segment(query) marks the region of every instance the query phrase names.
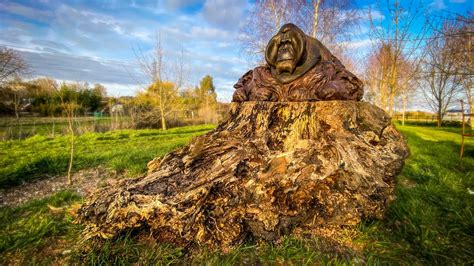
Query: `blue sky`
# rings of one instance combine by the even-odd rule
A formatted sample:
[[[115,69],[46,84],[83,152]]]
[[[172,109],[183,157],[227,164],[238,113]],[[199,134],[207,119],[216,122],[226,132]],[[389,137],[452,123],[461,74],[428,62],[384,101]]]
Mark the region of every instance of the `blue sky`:
[[[121,1],[50,1],[46,0],[28,1],[8,1],[0,0],[0,44],[19,51],[31,66],[34,76],[48,76],[59,80],[97,82],[104,84],[110,95],[133,95],[146,80],[139,70],[134,50],[139,48],[147,53],[153,46],[157,32],[161,37],[166,61],[171,62],[183,49],[188,73],[186,83],[190,86],[196,85],[205,74],[213,75],[219,99],[223,101],[230,101],[233,90],[232,86],[242,74],[252,67],[242,54],[238,41],[239,29],[252,7],[252,1],[240,0],[213,0],[199,1],[195,0]],[[471,2],[460,0],[435,0],[426,2],[436,12],[457,12],[464,13],[473,9]],[[366,35],[367,31],[362,28],[354,40],[353,49],[368,49],[370,44]],[[374,5],[373,1],[358,1],[356,6],[365,11],[369,5]],[[378,11],[380,21],[385,20],[383,11]]]

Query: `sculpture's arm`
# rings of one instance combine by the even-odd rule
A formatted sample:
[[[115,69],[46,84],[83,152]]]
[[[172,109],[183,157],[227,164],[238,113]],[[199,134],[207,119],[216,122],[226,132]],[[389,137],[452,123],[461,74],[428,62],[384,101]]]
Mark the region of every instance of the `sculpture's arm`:
[[[328,61],[325,66],[324,73],[325,77],[330,77],[323,87],[316,92],[318,99],[323,100],[354,100],[358,101],[362,99],[363,93],[363,83],[353,74],[349,71],[337,60],[330,63]]]

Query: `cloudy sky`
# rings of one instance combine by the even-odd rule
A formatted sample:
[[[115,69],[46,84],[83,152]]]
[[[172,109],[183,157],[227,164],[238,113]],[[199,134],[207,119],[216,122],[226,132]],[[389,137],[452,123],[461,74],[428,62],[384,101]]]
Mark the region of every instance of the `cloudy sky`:
[[[237,80],[250,66],[243,56],[238,42],[239,30],[253,4],[252,1],[242,0],[168,0],[148,1],[144,0],[128,1],[124,0],[92,1],[57,1],[51,0],[17,1],[0,0],[0,45],[18,50],[32,68],[33,76],[48,76],[58,80],[75,81],[86,81],[90,83],[103,83],[111,96],[133,95],[146,78],[139,71],[136,53],[148,53],[153,47],[157,35],[161,36],[165,59],[170,64],[183,51],[185,60],[189,63],[186,67],[188,73],[187,85],[196,85],[205,74],[213,76],[220,101],[230,101],[233,90],[232,86]],[[427,2],[434,10],[466,13],[467,9],[473,11],[472,2],[460,0],[435,0]],[[361,30],[360,35],[354,40],[353,47],[357,49],[364,49],[369,43],[365,32]],[[373,1],[358,1],[356,6],[363,10],[374,3]],[[383,20],[385,15],[381,11],[378,19]]]

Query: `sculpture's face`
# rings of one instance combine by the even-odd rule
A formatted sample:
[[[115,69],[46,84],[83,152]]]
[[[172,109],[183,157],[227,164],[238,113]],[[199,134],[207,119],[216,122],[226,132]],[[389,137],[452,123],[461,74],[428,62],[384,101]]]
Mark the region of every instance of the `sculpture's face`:
[[[291,74],[295,71],[295,69],[303,54],[305,45],[305,36],[303,32],[298,28],[292,24],[287,24],[281,28],[279,32],[271,39],[267,47],[266,55],[267,61],[272,63],[271,65],[275,66],[278,74],[286,73]]]
[[[281,82],[286,83],[291,81],[297,78],[303,74],[316,63],[315,58],[319,58],[319,54],[318,51],[311,51],[313,54],[309,54],[307,50],[308,42],[311,42],[310,38],[305,35],[303,31],[293,24],[285,24],[280,30],[269,42],[266,49],[265,56],[267,62],[270,66],[272,71],[272,75]],[[312,47],[312,43],[308,44]]]

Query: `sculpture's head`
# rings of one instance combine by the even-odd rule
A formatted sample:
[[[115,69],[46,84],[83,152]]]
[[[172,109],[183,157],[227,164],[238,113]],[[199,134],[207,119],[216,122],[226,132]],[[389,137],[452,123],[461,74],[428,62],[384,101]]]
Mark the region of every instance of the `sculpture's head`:
[[[314,66],[319,61],[321,56],[317,40],[306,35],[303,31],[293,24],[289,23],[282,26],[278,33],[270,40],[266,48],[265,54],[265,58],[271,70],[271,72],[274,78],[283,83],[287,83],[292,81],[301,76]]]

